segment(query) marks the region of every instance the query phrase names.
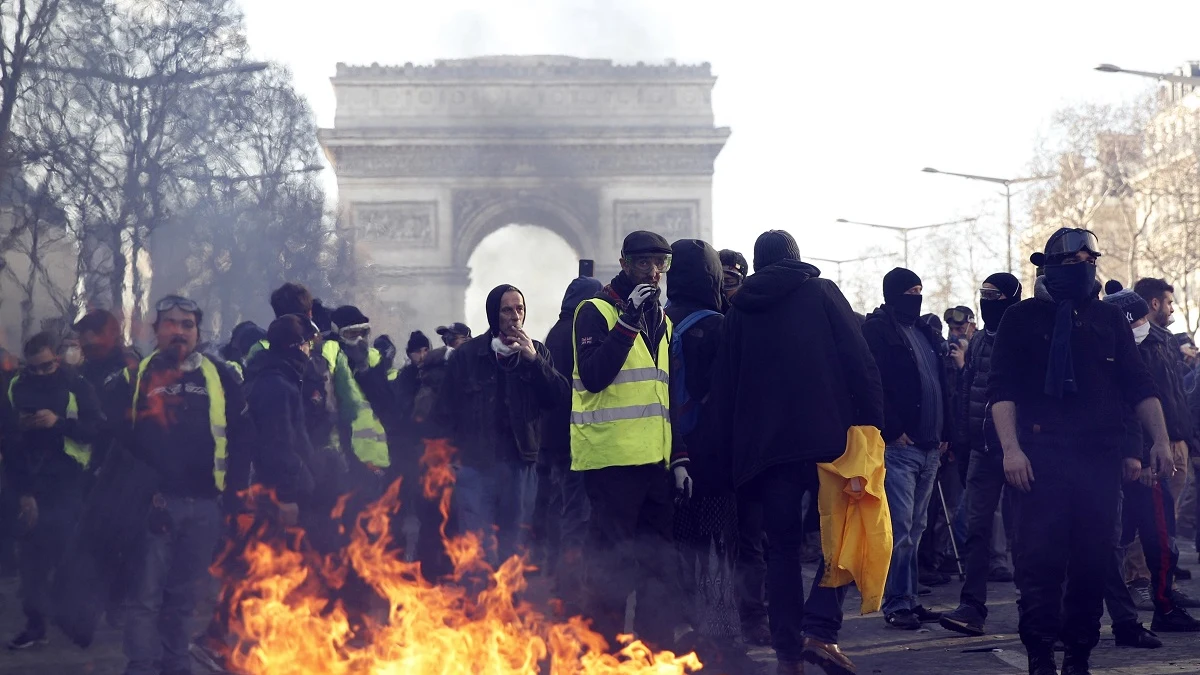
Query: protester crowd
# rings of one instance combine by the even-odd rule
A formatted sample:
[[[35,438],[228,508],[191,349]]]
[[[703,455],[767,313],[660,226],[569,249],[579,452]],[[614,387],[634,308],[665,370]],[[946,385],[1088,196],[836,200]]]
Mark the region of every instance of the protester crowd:
[[[411,332],[402,354],[356,306],[326,307],[301,285],[285,283],[268,298],[276,318],[266,327],[240,323],[222,347],[200,341],[204,310],[185,296],[165,296],[154,307],[155,348],[145,357],[123,343],[119,319],[101,308],[87,313],[68,335],[35,334],[3,377],[0,567],[19,571],[26,627],[8,646],[19,650],[46,643],[50,621],[86,647],[102,617],[122,628],[128,675],[181,675],[199,664],[221,670],[231,647],[232,595],[223,589],[207,627],[197,636],[188,631],[217,550],[237,549],[236,513],[262,521],[256,537],[300,527],[308,546],[329,553],[345,546],[356,515],[402,476],[402,507],[392,526],[429,581],[450,584],[438,506],[417,487],[426,443],[444,439],[453,449],[454,489],[447,533],[477,533],[492,564],[524,554],[549,576],[558,613],[585,616],[611,642],[626,629],[627,601],[636,591],[635,634],[655,649],[696,650],[716,672],[754,672],[747,646],[773,646],[781,674],[803,673],[806,661],[834,674],[857,672],[837,643],[848,584],[857,583],[865,611],[880,610],[888,627],[910,631],[931,623],[968,636],[986,633],[988,584],[1014,582],[1019,590],[1020,633],[1033,675],[1059,673],[1054,647],[1061,642],[1063,675],[1087,674],[1106,603],[1118,646],[1160,647],[1156,633],[1200,631],[1187,610],[1199,604],[1174,586],[1191,573],[1179,563],[1178,530],[1200,531],[1192,458],[1200,453],[1197,347],[1171,332],[1174,289],[1163,279],[1097,283],[1098,240],[1087,230],[1062,229],[1030,258],[1040,273],[1031,291],[1010,273],[990,274],[979,287],[980,326],[969,306],[923,315],[923,281],[915,271],[896,267],[881,280],[882,304],[864,318],[780,230],[761,234],[753,248],[753,275],[744,256],[694,239],[669,243],[655,232],[633,232],[623,241],[620,273],[610,281],[576,278],[566,287],[558,320],[542,343],[525,333],[526,296],[512,285],[497,286],[486,298],[487,327],[477,335],[461,322],[437,328],[438,348],[420,331]],[[351,577],[340,591],[355,627],[365,629],[374,591]],[[943,615],[922,605],[923,595],[961,575],[961,604]],[[806,595],[800,568],[814,563],[816,576]],[[1137,611],[1153,612],[1148,631]]]

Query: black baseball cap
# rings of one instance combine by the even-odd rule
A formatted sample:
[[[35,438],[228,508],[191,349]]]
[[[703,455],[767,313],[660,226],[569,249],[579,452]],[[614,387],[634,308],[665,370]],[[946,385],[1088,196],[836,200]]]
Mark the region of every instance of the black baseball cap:
[[[459,322],[455,322],[447,326],[439,326],[436,330],[437,334],[444,337],[449,335],[467,337],[472,337],[471,329],[463,323]]]

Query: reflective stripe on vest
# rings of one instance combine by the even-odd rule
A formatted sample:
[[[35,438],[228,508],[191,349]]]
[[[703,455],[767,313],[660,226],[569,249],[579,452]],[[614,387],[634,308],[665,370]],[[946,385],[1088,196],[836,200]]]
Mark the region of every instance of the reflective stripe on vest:
[[[349,393],[350,401],[338,401],[339,410],[346,405],[353,406],[354,416],[351,422],[351,432],[350,445],[356,457],[362,462],[378,468],[386,468],[390,466],[390,457],[388,452],[386,432],[347,366],[339,370],[334,366],[341,351],[339,343],[333,340],[326,342],[322,350],[323,355],[330,361],[335,377],[342,378]],[[368,360],[374,350],[378,359],[378,351],[371,348],[368,352]]]
[[[209,400],[209,419],[210,429],[214,442],[214,467],[213,476],[218,490],[224,491],[227,466],[227,453],[228,441],[226,432],[227,424],[225,395],[217,366],[207,357],[202,356],[200,369],[203,375]],[[133,395],[133,422],[136,426],[137,416],[137,405],[140,394],[140,388],[146,369],[156,354],[153,353],[139,364]]]
[[[665,316],[666,329],[658,347],[657,361],[652,357],[642,334],[637,335],[621,369],[612,383],[599,393],[588,392],[580,377],[576,335],[572,334],[575,358],[573,378],[571,421],[571,438],[572,470],[581,471],[616,466],[631,466],[660,463],[665,465],[669,463],[671,452],[671,438],[669,378],[669,346],[673,325]],[[619,316],[616,308],[605,300],[593,299],[580,304],[576,310],[589,303],[603,314],[610,331],[615,327]]]
[[[63,434],[64,452],[71,457],[85,469],[89,465],[91,458],[91,445],[78,442]],[[65,414],[66,419],[78,419],[78,404],[74,392],[68,391],[68,402]],[[21,376],[17,375],[10,383],[8,390],[8,397],[11,405],[15,408],[14,387]]]

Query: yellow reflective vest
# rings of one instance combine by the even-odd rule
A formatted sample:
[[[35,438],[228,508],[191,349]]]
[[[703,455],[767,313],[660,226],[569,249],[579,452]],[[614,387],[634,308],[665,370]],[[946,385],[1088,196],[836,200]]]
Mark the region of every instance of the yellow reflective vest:
[[[337,341],[329,340],[324,343],[322,354],[331,364],[339,411],[342,420],[349,422],[351,429],[350,445],[356,457],[362,462],[377,468],[386,468],[390,466],[390,461],[385,430],[357,383]],[[371,347],[368,351],[368,365],[376,365],[380,359],[380,353]]]
[[[666,328],[657,350],[657,363],[651,355],[643,335],[638,334],[616,378],[600,393],[587,391],[580,377],[577,339],[573,332],[575,360],[572,382],[571,437],[572,470],[581,471],[617,466],[633,466],[659,463],[669,465],[672,448],[669,382],[670,341],[674,326],[665,316]],[[616,307],[602,299],[590,299],[576,307],[576,319],[580,308],[590,303],[604,316],[611,332],[617,322],[619,314]]]
[[[217,367],[208,357],[202,355],[200,370],[204,378],[209,400],[209,422],[214,444],[214,465],[213,476],[218,490],[224,491],[228,454],[226,403],[224,390]],[[143,376],[154,355],[153,353],[139,364],[134,386],[132,416],[134,426],[137,421],[137,407]]]
[[[85,468],[90,464],[92,450],[91,445],[77,442],[64,434],[63,438],[64,446],[64,452]],[[73,392],[68,391],[68,402],[65,415],[67,419],[78,419],[78,405],[76,397]],[[11,380],[8,390],[8,397],[11,405],[15,407],[14,388],[20,377],[19,375]]]

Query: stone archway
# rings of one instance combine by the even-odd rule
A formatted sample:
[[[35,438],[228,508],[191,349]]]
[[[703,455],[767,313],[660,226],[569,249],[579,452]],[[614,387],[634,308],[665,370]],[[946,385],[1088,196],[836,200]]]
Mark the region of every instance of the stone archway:
[[[363,281],[355,300],[382,330],[402,333],[462,319],[470,253],[491,232],[510,223],[535,222],[563,237],[582,258],[596,259],[596,275],[603,279],[616,273],[620,242],[629,230],[655,230],[671,240],[687,236],[711,239],[711,188],[714,162],[730,132],[713,124],[710,92],[715,82],[708,65],[615,65],[609,60],[531,55],[438,61],[433,66],[339,66],[333,82],[337,99],[335,126],[321,131],[321,143],[336,172],[342,209],[338,231],[353,242]]]

